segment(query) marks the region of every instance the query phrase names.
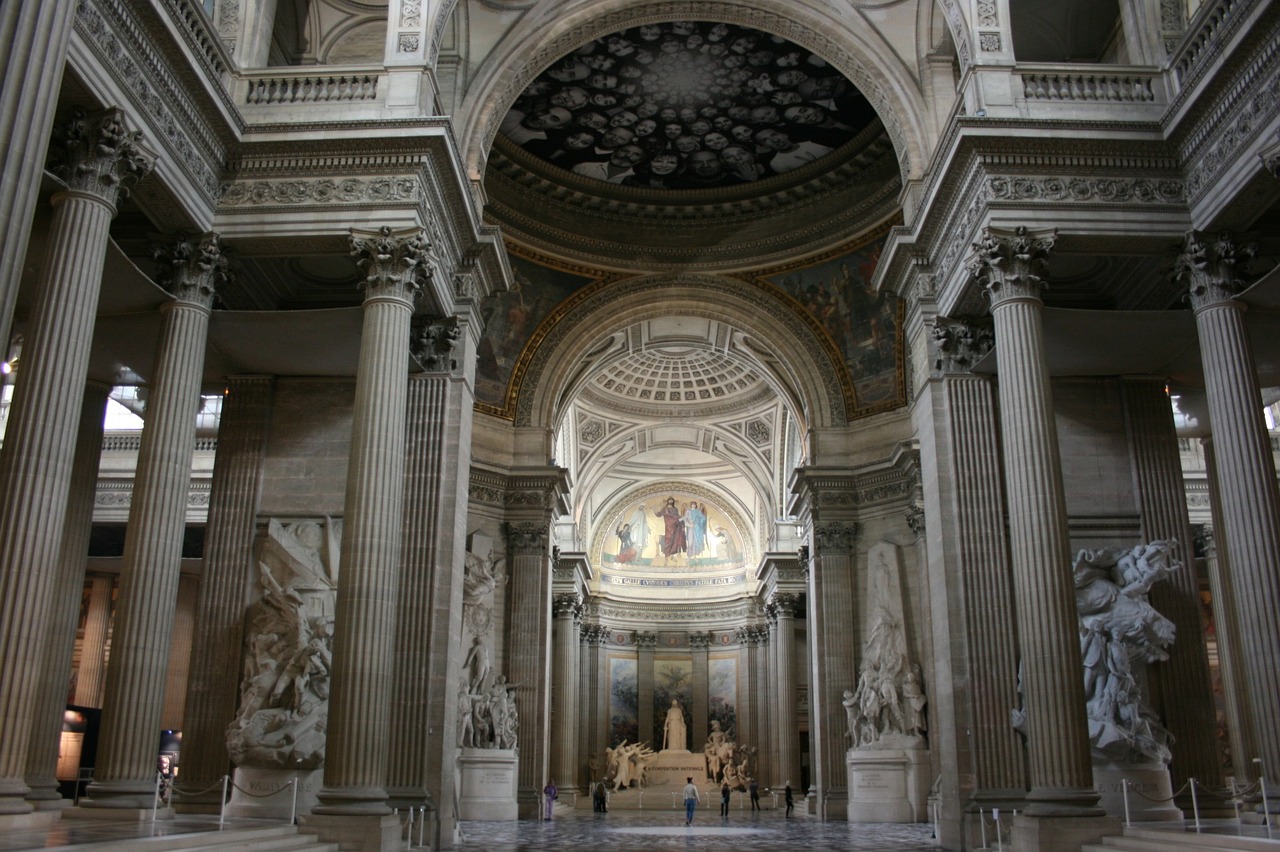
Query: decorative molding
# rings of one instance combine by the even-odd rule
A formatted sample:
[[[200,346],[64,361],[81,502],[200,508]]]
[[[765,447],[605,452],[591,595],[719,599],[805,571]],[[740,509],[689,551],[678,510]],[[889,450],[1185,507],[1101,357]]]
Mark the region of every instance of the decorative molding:
[[[284,104],[374,101],[378,100],[381,75],[374,73],[357,73],[329,75],[312,73],[305,76],[289,76],[281,75],[245,78],[245,105],[264,106]]]
[[[1002,40],[1000,32],[979,32],[979,47],[984,52],[998,52],[1002,50]]]
[[[933,368],[936,374],[967,373],[994,348],[995,338],[989,322],[975,319],[958,318],[953,320],[936,316],[931,325],[930,346],[934,353]]]
[[[423,199],[421,182],[414,178],[399,176],[364,179],[352,177],[339,179],[323,178],[270,181],[233,182],[222,185],[219,207],[259,206],[264,204],[287,205],[315,204],[319,205],[417,203]]]
[[[1186,282],[1193,307],[1197,310],[1231,300],[1247,286],[1247,282],[1238,277],[1238,268],[1256,254],[1258,248],[1252,244],[1237,246],[1228,232],[1207,238],[1203,233],[1192,231],[1187,233],[1184,244],[1175,261],[1174,275],[1177,280]]]
[[[621,622],[640,623],[673,623],[682,625],[690,623],[731,621],[750,617],[754,611],[751,604],[738,601],[719,604],[701,604],[695,609],[691,609],[686,605],[646,604],[617,604],[602,600],[595,605],[599,617]]]
[[[1048,201],[1129,203],[1134,202],[1166,204],[1185,204],[1187,193],[1185,184],[1180,180],[1169,178],[1165,179],[1094,177],[988,175],[985,179],[986,196],[991,201]]]
[[[1030,230],[1024,226],[1018,226],[1013,232],[984,227],[980,240],[972,245],[975,256],[969,263],[969,270],[989,295],[994,306],[1008,300],[1028,298],[1039,299],[1045,283],[1039,274],[1047,269],[1047,259],[1056,239],[1056,229]]]

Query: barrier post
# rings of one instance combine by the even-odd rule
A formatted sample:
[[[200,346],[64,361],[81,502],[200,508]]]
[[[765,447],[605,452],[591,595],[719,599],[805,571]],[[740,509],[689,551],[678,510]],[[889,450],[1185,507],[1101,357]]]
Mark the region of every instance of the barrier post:
[[[1126,827],[1130,827],[1131,825],[1129,799],[1128,796],[1128,778],[1122,778],[1122,787],[1124,803],[1125,819],[1125,823]]]
[[[1189,783],[1193,807],[1193,811],[1196,831],[1201,832],[1201,824],[1198,806],[1198,800],[1196,794],[1196,781],[1193,777],[1189,779]]]
[[[997,837],[997,848],[999,852],[1003,852],[1002,834],[1000,822],[999,808],[993,808],[993,815],[995,830]]]
[[[979,815],[979,819],[981,839],[981,848],[986,849],[987,847],[987,841],[985,831],[985,810],[980,808]]]
[[[227,801],[227,788],[229,777],[226,773],[222,778],[222,789],[220,805],[219,827],[223,827],[225,820],[225,809]]]
[[[1266,828],[1268,841],[1273,839],[1272,822],[1270,815],[1268,797],[1266,786],[1265,769],[1261,758],[1254,758],[1252,762],[1258,765],[1259,769],[1259,782],[1262,796],[1264,824]]]
[[[291,779],[292,791],[291,816],[290,822],[295,825],[297,824],[296,813],[297,809],[298,789],[298,779],[296,778]]]
[[[162,775],[157,771],[155,782],[153,798],[153,806],[151,820],[154,824],[156,818],[160,796],[160,788],[162,780]]]

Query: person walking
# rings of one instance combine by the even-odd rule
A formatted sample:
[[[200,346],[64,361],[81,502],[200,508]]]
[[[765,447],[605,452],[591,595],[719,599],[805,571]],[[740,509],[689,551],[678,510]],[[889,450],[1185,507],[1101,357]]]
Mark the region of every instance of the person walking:
[[[690,775],[683,790],[683,794],[686,811],[686,826],[691,825],[696,805],[700,800],[700,794]]]
[[[553,819],[553,807],[558,795],[558,790],[555,784],[554,780],[549,780],[543,791],[545,798],[545,813],[544,820],[549,821]]]
[[[759,795],[759,787],[757,779],[751,778],[749,782],[749,792],[752,810],[757,811],[761,810]]]
[[[727,819],[729,815],[730,802],[731,796],[731,789],[727,782],[722,782],[721,792],[721,797],[720,814],[723,819]]]
[[[788,780],[785,786],[784,795],[785,807],[785,817],[790,818],[794,807],[793,792],[789,780]]]

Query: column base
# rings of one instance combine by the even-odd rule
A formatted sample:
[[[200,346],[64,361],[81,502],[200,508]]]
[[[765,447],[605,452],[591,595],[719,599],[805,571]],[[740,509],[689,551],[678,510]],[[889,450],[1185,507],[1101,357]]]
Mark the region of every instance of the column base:
[[[89,809],[131,810],[138,809],[150,811],[155,804],[156,789],[153,782],[122,781],[98,782],[90,783],[80,801],[80,807]]]
[[[386,852],[403,848],[400,819],[394,814],[381,815],[315,814],[317,813],[299,815],[298,824],[309,833],[316,833],[322,842],[337,843],[340,849],[361,852]]]
[[[517,793],[517,814],[519,819],[537,820],[542,818],[542,795],[540,789],[528,788],[518,788]]]
[[[1099,842],[1103,837],[1121,835],[1123,822],[1117,817],[1103,816],[1073,817],[1055,816],[1030,816],[1020,813],[1014,820],[1012,832],[1012,847],[1022,852],[1078,852],[1084,844]]]

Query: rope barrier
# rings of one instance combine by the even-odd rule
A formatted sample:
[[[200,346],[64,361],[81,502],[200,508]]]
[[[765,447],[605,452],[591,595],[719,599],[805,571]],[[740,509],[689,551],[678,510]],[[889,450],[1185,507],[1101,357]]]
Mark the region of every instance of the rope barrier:
[[[191,796],[202,795],[222,786],[222,781],[220,780],[207,787],[199,790],[190,791],[183,788],[176,784],[171,784],[169,790],[183,796]]]
[[[1133,792],[1150,802],[1165,803],[1172,802],[1183,792],[1188,789],[1188,784],[1185,784],[1169,797],[1152,797],[1135,788]]]
[[[294,784],[292,780],[290,782],[272,791],[264,793],[255,793],[240,786],[232,781],[230,786],[245,795],[256,798],[265,798],[277,795]]]

